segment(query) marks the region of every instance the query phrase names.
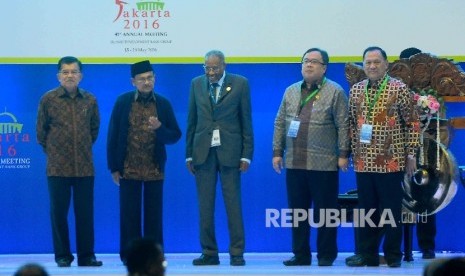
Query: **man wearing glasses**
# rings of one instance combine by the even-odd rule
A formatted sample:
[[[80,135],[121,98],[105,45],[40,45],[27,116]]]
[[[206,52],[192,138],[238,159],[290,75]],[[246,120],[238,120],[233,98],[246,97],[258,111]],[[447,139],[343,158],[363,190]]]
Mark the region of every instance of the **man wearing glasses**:
[[[92,146],[98,137],[100,121],[99,111],[96,99],[92,94],[78,87],[78,85],[82,79],[81,66],[81,61],[74,57],[67,56],[60,59],[58,63],[58,78],[60,86],[44,94],[40,101],[36,127],[38,143],[42,146],[47,156],[47,176],[50,201],[50,213],[51,217],[55,260],[59,267],[69,267],[74,259],[70,249],[68,222],[67,218],[72,194],[76,227],[76,234],[78,266],[101,266],[102,262],[96,260],[94,252],[94,170],[92,152]]]
[[[220,51],[212,50],[206,54],[204,68],[206,74],[192,79],[190,90],[186,139],[186,164],[189,171],[196,178],[200,219],[200,241],[202,249],[202,255],[198,258],[193,260],[193,265],[219,265],[218,250],[215,234],[214,216],[216,187],[217,181],[219,176],[228,219],[228,225],[230,240],[229,252],[230,256],[230,265],[237,266],[246,265],[243,257],[245,244],[241,197],[241,177],[240,173],[248,170],[253,154],[253,136],[250,95],[248,80],[241,76],[224,72],[226,67],[224,54]]]
[[[310,223],[324,224],[318,227],[317,246],[318,266],[331,266],[337,256],[337,226],[326,225],[328,211],[334,211],[337,207],[337,200],[339,187],[338,168],[347,172],[349,151],[348,120],[348,99],[340,85],[325,77],[329,60],[327,52],[317,48],[311,48],[305,52],[302,58],[301,74],[304,79],[293,84],[286,89],[274,123],[273,150],[272,166],[279,175],[282,169],[286,168],[286,180],[288,203],[294,214],[298,213],[305,214],[307,219],[300,221],[293,215],[292,242],[292,249],[294,256],[290,259],[283,262],[287,266],[298,266],[311,265],[312,257],[309,243],[310,239]]]
[[[181,138],[181,133],[171,105],[167,99],[154,92],[155,76],[152,66],[148,60],[132,64],[131,69],[132,83],[136,90],[122,94],[117,99],[111,115],[107,141],[107,160],[113,181],[119,188],[120,206],[120,259],[126,264],[128,247],[131,241],[144,237],[152,239],[156,243],[163,246],[162,218],[164,169],[167,157],[165,145],[175,143]]]

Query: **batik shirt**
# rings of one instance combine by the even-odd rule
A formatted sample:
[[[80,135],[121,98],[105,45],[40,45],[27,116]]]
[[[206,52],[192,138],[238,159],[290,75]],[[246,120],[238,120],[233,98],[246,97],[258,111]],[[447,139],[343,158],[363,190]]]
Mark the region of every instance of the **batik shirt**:
[[[38,142],[43,148],[47,155],[47,166],[46,170],[48,176],[75,177],[94,176],[94,170],[92,152],[92,145],[96,140],[98,135],[100,122],[99,112],[96,99],[93,95],[83,89],[79,89],[77,95],[73,98],[67,93],[63,87],[59,87],[44,94],[40,101],[38,112],[36,127],[37,137]]]
[[[381,79],[371,84],[367,79],[353,85],[350,92],[349,101],[349,111],[351,138],[351,144],[355,172],[370,172],[383,173],[405,171],[406,156],[415,157],[416,151],[419,145],[419,137],[420,131],[418,115],[414,108],[413,97],[404,83],[387,75]],[[370,143],[361,143],[360,134],[363,123],[372,126],[372,138]],[[370,112],[370,102],[373,106]],[[376,101],[376,94],[380,94],[379,95]]]
[[[144,181],[154,181],[163,179],[163,174],[160,169],[159,164],[154,160],[154,156],[156,136],[156,131],[152,129],[149,129],[149,118],[152,116],[156,118],[157,114],[155,98],[152,93],[150,97],[143,98],[138,92],[136,96],[131,108],[129,119],[128,142],[126,158],[124,164],[124,178],[128,179]]]
[[[301,108],[301,101],[312,91],[307,91],[305,83],[302,81],[295,83],[287,88],[284,95],[274,123],[273,152],[273,157],[285,157],[285,166],[289,169],[299,169],[325,171],[336,171],[339,157],[347,158],[349,153],[348,116],[347,97],[340,85],[328,79],[319,88],[318,94],[314,97]],[[287,136],[291,122],[296,119],[300,121],[300,126],[296,137]]]

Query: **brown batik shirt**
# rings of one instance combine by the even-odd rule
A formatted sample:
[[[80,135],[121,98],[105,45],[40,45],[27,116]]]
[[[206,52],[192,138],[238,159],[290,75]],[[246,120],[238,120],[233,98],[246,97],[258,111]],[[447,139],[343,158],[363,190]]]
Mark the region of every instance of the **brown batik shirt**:
[[[351,143],[354,162],[354,168],[356,172],[368,172],[383,173],[404,171],[407,155],[414,157],[419,144],[419,137],[420,131],[418,115],[414,107],[413,97],[404,83],[385,74],[385,77],[369,86],[367,80],[362,81],[353,85],[350,92],[349,103],[349,119],[352,143]],[[360,132],[363,124],[368,124],[373,126],[371,143],[367,144],[360,141]],[[368,102],[374,102],[377,91],[381,91],[378,98],[373,107],[371,112],[371,116],[368,116],[369,111]],[[383,90],[381,89],[384,78],[388,78],[387,82]],[[368,94],[369,100],[366,99],[366,93]]]
[[[37,138],[38,142],[43,148],[47,155],[47,176],[74,177],[94,176],[94,171],[92,149],[92,145],[96,140],[98,135],[100,122],[99,112],[96,98],[90,93],[82,89],[78,89],[78,94],[73,99],[62,86],[48,92],[42,96],[39,106],[36,126]]]
[[[153,181],[163,179],[163,174],[160,170],[159,166],[154,159],[154,153],[156,137],[156,132],[148,128],[149,124],[149,118],[152,116],[156,117],[157,113],[155,99],[152,93],[150,97],[145,98],[136,92],[136,97],[132,105],[129,118],[128,144],[126,158],[124,164],[124,178],[128,179],[146,181]]]

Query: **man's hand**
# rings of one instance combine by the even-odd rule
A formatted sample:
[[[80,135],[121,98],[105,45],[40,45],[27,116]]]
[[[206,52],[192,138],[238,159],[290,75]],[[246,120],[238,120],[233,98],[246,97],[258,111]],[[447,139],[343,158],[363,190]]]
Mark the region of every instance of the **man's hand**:
[[[338,160],[338,166],[343,172],[347,172],[348,170],[348,165],[349,163],[348,158],[343,158],[339,157]]]
[[[111,172],[112,179],[115,184],[115,185],[120,186],[120,180],[121,176],[119,172],[120,171],[116,171],[112,173]]]
[[[148,127],[150,130],[154,130],[158,129],[161,125],[161,123],[158,119],[157,117],[151,116],[149,118],[148,124],[149,123]]]
[[[244,173],[248,171],[250,164],[248,162],[244,161],[240,161],[240,166],[239,170]]]
[[[417,169],[416,163],[416,159],[411,157],[408,157],[407,159],[405,171],[408,177],[412,177],[415,172]]]
[[[272,160],[273,169],[279,174],[281,174],[281,170],[283,169],[283,158],[281,157],[273,157]]]
[[[193,164],[192,166],[192,161],[186,161],[186,166],[188,170],[191,175],[195,175],[195,170]]]

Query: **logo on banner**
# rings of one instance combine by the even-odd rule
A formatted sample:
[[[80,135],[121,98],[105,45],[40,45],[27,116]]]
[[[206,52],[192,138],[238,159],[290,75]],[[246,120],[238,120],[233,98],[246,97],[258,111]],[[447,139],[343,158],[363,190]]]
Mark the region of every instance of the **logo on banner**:
[[[23,124],[19,122],[14,114],[7,112],[6,107],[4,112],[0,113],[0,169],[26,169],[30,168],[30,164],[31,162],[29,157],[20,157],[20,149],[23,144],[30,143],[30,135],[27,133],[23,133]]]
[[[117,25],[120,29],[113,34],[115,38],[111,40],[111,44],[122,45],[121,51],[128,54],[152,54],[158,52],[161,47],[172,43],[168,33],[163,27],[166,22],[171,19],[171,15],[170,11],[167,7],[166,3],[159,0],[153,1],[132,1],[115,0],[116,10],[116,14],[113,23]]]

